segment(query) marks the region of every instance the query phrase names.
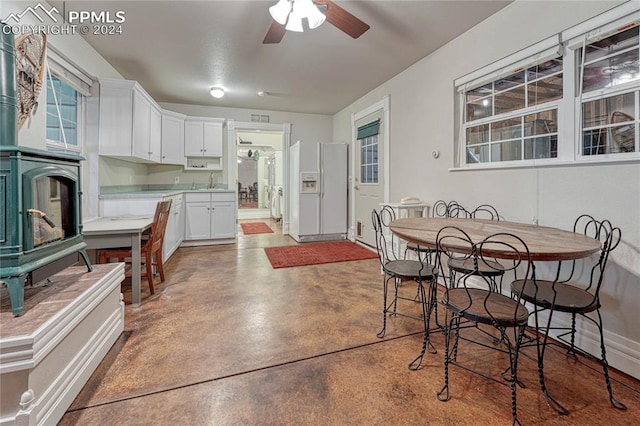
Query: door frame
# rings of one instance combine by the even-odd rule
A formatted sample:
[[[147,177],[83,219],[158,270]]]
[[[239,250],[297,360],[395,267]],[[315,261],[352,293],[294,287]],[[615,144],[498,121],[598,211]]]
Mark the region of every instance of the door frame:
[[[390,179],[389,175],[390,167],[390,95],[385,95],[381,100],[360,111],[351,114],[351,120],[352,134],[350,170],[349,183],[350,193],[349,197],[350,213],[350,225],[348,229],[348,240],[355,241],[355,225],[356,220],[355,215],[355,205],[356,201],[355,190],[355,177],[357,172],[356,165],[357,133],[356,122],[362,118],[379,111],[383,112],[382,116],[383,122],[382,131],[382,136],[384,140],[383,153],[384,157],[383,164],[378,166],[383,166],[383,203],[389,203]]]
[[[237,162],[237,136],[236,131],[248,130],[275,131],[282,131],[283,166],[283,193],[282,218],[282,226],[283,234],[288,234],[289,218],[289,180],[288,176],[289,170],[289,153],[291,133],[291,123],[278,124],[254,122],[245,122],[228,119],[226,123],[227,125],[227,166],[225,169],[226,176],[222,177],[227,183],[229,188],[237,190],[237,179],[238,175]],[[236,209],[236,222],[238,216],[237,207]]]

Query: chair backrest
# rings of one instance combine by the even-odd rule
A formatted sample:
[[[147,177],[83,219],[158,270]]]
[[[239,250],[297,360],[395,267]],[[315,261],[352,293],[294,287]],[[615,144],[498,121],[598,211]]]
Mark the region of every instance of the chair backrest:
[[[471,218],[472,216],[471,212],[455,201],[451,201],[447,206],[447,217],[454,218]]]
[[[499,221],[500,217],[498,213],[496,208],[491,205],[487,204],[482,204],[477,207],[471,213],[471,217],[475,219],[485,219],[495,221]]]
[[[172,199],[164,201],[160,201],[157,203],[153,222],[151,228],[151,232],[149,240],[147,244],[150,244],[154,252],[159,246],[161,249],[169,217]]]
[[[394,234],[390,231],[389,226],[392,221],[396,219],[395,210],[389,206],[384,206],[378,211],[375,209],[372,210],[372,223],[376,238],[376,248],[381,265],[383,266],[390,261],[398,260],[398,257],[394,249],[396,241]]]
[[[447,217],[447,203],[443,200],[439,200],[434,203],[434,204],[432,208],[432,217]]]
[[[478,242],[473,242],[468,234],[456,227],[449,226],[441,229],[437,235],[437,252],[436,256],[440,272],[444,275],[443,266],[451,258],[462,260],[473,259],[474,269],[458,278],[457,285],[445,286],[445,300],[448,300],[450,288],[464,289],[467,298],[458,296],[457,301],[463,315],[475,303],[483,303],[487,316],[483,318],[475,318],[474,320],[490,324],[509,323],[522,323],[521,312],[522,306],[511,307],[491,302],[493,293],[500,293],[499,288],[494,285],[488,275],[480,273],[478,265],[482,264],[484,268],[494,268],[498,271],[512,272],[517,280],[519,273],[535,282],[534,268],[527,245],[520,237],[509,233],[497,233],[489,236]],[[497,264],[494,258],[499,251],[501,256],[512,261]],[[517,295],[517,301],[522,305],[521,295]],[[478,289],[486,291],[478,293]]]
[[[434,203],[432,210],[432,217],[444,217],[451,218],[449,217],[460,218],[470,218],[472,214],[456,201],[445,202],[444,200],[439,200]]]
[[[601,250],[597,260],[591,267],[588,286],[586,290],[591,291],[597,299],[600,288],[602,284],[605,270],[610,254],[619,244],[621,240],[621,231],[619,227],[614,227],[609,220],[605,220],[599,221],[587,214],[583,214],[578,217],[574,223],[574,232],[583,234],[600,241],[601,245]],[[575,269],[576,261],[573,261],[570,277],[572,279]]]

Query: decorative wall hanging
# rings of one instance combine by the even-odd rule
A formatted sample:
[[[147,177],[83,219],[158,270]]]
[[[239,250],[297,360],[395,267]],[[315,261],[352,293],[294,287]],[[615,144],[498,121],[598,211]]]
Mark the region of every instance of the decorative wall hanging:
[[[15,43],[16,49],[16,82],[18,110],[18,128],[20,129],[28,117],[36,112],[38,105],[37,101],[43,84],[46,54],[46,35],[42,34],[27,33],[22,35],[16,39]]]

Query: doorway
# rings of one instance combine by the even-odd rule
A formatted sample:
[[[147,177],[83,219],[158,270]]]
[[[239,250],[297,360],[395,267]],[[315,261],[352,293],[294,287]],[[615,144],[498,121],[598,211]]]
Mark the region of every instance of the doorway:
[[[381,204],[389,201],[389,181],[388,177],[389,163],[389,97],[385,96],[381,101],[359,112],[352,115],[353,139],[353,152],[352,175],[353,186],[351,232],[354,240],[375,247],[375,234],[371,221],[371,213],[373,209],[379,209]]]
[[[237,218],[241,220],[248,219],[273,219],[280,220],[284,215],[285,182],[283,178],[284,174],[284,160],[289,124],[277,125],[265,123],[248,123],[234,122],[229,124],[229,172],[228,181],[236,187],[238,198],[237,202],[238,210]],[[274,174],[273,166],[275,158],[280,159],[278,173]],[[273,206],[277,196],[280,208],[276,211]]]

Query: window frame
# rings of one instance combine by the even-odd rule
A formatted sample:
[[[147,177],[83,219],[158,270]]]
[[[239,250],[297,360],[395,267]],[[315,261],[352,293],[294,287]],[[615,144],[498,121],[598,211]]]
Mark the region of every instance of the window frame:
[[[58,77],[56,73],[47,67],[46,76],[47,109],[46,116],[47,114],[45,126],[46,128],[45,134],[47,149],[56,150],[62,150],[80,153],[83,151],[84,117],[85,96],[79,91],[63,79]],[[76,139],[75,144],[71,144],[62,140],[53,140],[48,138],[48,131],[49,127],[48,123],[49,115],[48,111],[49,103],[48,95],[49,91],[49,85],[51,84],[52,78],[56,78],[60,83],[70,88],[74,91],[76,98],[76,115],[75,119],[76,135]],[[58,114],[57,117],[59,126],[62,119],[59,115],[59,98],[53,101],[58,103],[57,110]],[[63,128],[59,131],[64,132]]]
[[[457,94],[456,103],[456,117],[457,127],[454,140],[454,164],[450,170],[468,170],[518,168],[612,162],[637,162],[640,158],[640,81],[636,80],[604,89],[597,89],[582,95],[581,64],[577,57],[579,50],[585,46],[636,26],[640,28],[640,11],[628,4],[624,4],[575,26],[455,80],[454,85]],[[475,163],[468,161],[467,146],[467,128],[515,117],[523,117],[538,111],[550,109],[557,105],[557,157],[534,159],[526,159],[523,144],[520,160]],[[466,94],[470,90],[504,78],[510,70],[524,69],[547,60],[555,49],[563,59],[562,78],[562,98],[542,104],[467,122]],[[635,151],[606,153],[594,155],[583,155],[583,103],[630,92],[635,94]],[[526,140],[524,135],[520,135],[520,141]],[[498,142],[489,140],[488,144]],[[614,127],[610,122],[607,127]]]

